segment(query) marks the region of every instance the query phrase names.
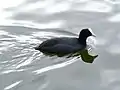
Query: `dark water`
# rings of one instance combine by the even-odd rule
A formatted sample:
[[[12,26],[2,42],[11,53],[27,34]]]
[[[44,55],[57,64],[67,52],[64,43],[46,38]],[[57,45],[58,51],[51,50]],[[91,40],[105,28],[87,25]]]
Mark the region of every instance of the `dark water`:
[[[120,29],[119,31],[120,25],[119,26],[120,18],[120,0],[48,0],[23,0],[19,1],[11,0],[4,0],[4,2],[0,2],[1,7],[0,12],[0,79],[1,83],[0,86],[0,90],[120,90],[120,41]],[[81,59],[73,58],[69,58],[64,57],[58,58],[57,56],[51,57],[44,55],[38,51],[34,50],[34,47],[41,43],[43,41],[50,38],[57,37],[65,37],[63,36],[77,37],[78,34],[81,28],[85,27],[90,27],[97,36],[97,54],[99,55],[92,64],[85,63]]]

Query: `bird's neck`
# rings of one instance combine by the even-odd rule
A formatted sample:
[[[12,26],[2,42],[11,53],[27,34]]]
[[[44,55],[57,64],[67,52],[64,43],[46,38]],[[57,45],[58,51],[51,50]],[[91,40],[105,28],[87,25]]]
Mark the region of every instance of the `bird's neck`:
[[[81,44],[86,46],[86,39],[88,38],[79,37],[78,39],[80,43]]]

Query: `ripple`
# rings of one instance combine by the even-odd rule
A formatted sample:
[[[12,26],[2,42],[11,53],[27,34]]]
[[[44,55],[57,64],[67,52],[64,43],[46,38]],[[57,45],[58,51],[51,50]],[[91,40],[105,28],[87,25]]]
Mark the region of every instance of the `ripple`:
[[[108,20],[111,22],[120,22],[120,13],[119,13],[115,14],[115,15],[110,17]]]
[[[120,4],[120,1],[118,0],[104,0],[112,4]]]
[[[8,90],[14,87],[22,82],[24,80],[19,80],[21,81],[18,81],[4,88],[4,90]]]
[[[78,10],[82,11],[95,12],[100,12],[104,13],[111,12],[112,8],[111,6],[106,3],[105,3],[101,1],[102,2],[96,1],[91,1],[87,2],[84,6],[79,6],[75,9]]]
[[[63,63],[57,64],[52,66],[48,66],[44,68],[42,68],[38,70],[33,71],[33,73],[40,74],[51,70],[59,68],[64,67],[77,61],[79,60],[75,58],[73,59]]]

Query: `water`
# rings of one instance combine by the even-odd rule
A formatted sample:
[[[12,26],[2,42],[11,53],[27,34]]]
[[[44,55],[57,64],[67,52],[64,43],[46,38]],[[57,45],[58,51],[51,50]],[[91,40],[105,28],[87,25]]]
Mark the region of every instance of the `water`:
[[[0,79],[1,83],[0,86],[0,90],[120,90],[120,59],[119,61],[120,55],[120,50],[119,48],[120,44],[119,39],[120,41],[120,32],[119,27],[120,17],[120,0],[48,0],[19,0],[21,1],[13,0],[5,0],[0,2]],[[66,59],[65,57],[59,58],[55,56],[53,57],[49,57],[44,55],[38,51],[34,50],[34,47],[38,45],[43,41],[50,38],[57,37],[69,36],[73,36],[77,37],[78,34],[81,28],[85,27],[90,27],[97,36],[97,50],[98,56],[92,64],[85,63],[81,60],[76,58],[72,58]]]

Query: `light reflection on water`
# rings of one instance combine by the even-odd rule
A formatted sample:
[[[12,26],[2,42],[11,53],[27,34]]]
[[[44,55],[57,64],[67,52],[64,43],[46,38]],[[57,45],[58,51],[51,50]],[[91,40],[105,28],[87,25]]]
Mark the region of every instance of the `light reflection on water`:
[[[117,42],[120,40],[119,21],[119,11],[120,9],[119,4],[119,0],[75,0],[77,1],[71,0],[31,0],[23,0],[19,1],[13,0],[7,1],[9,0],[4,0],[4,2],[0,2],[0,81],[2,82],[0,86],[0,90],[81,90],[89,90],[87,89],[96,90],[120,90],[119,83],[120,85],[119,75],[120,65],[119,67],[120,49],[119,51],[120,42]],[[71,59],[62,58],[54,57],[50,57],[46,56],[39,52],[33,49],[34,47],[43,41],[49,38],[58,37],[71,36],[71,37],[75,36],[76,37],[82,27],[89,27],[93,29],[97,36],[97,49],[99,57],[95,61],[93,64],[86,64],[79,60],[71,58]],[[60,69],[51,70],[56,68]]]

